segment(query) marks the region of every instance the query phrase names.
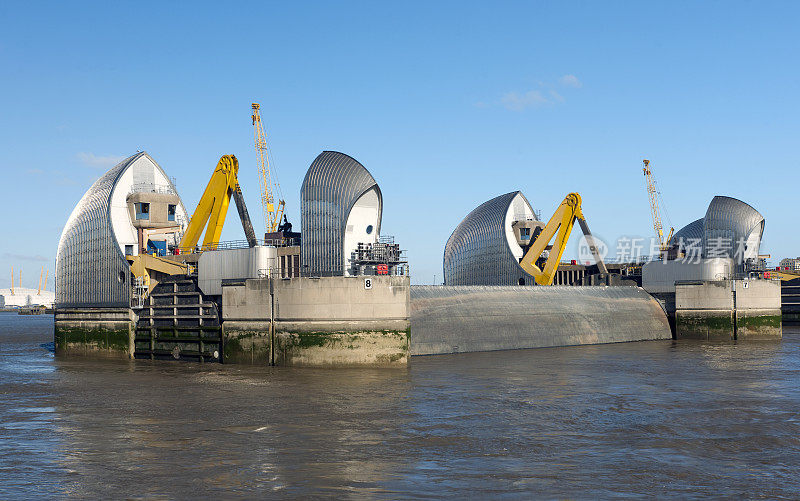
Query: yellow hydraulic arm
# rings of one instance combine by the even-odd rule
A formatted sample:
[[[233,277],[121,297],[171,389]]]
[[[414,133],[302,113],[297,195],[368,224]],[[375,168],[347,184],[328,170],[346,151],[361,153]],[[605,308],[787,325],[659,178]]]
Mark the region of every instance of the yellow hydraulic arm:
[[[219,241],[231,197],[233,196],[237,205],[247,239],[251,247],[256,244],[254,233],[238,182],[238,161],[234,155],[224,155],[220,159],[204,192],[181,240],[179,247],[185,252],[193,252],[198,243],[203,229],[207,227],[203,241],[202,250],[215,249]]]
[[[531,237],[531,242],[520,263],[523,269],[534,277],[537,284],[542,285],[551,285],[553,281],[557,267],[563,254],[574,224],[577,219],[586,238],[601,273],[609,273],[595,245],[581,208],[581,196],[577,193],[570,193],[565,198],[546,225],[542,225],[534,229],[534,233]],[[546,250],[550,252],[545,262],[544,269],[540,269],[537,262]],[[556,239],[551,247],[550,242],[555,235]]]

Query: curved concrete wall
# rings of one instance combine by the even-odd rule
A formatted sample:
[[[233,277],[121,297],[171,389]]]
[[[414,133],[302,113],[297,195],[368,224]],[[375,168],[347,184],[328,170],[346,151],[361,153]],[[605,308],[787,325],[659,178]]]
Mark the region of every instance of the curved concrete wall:
[[[671,332],[666,315],[658,302],[639,287],[578,287],[560,286],[546,287],[524,286],[412,286],[410,296],[411,330],[411,355],[420,355],[609,343],[646,340],[671,339]]]

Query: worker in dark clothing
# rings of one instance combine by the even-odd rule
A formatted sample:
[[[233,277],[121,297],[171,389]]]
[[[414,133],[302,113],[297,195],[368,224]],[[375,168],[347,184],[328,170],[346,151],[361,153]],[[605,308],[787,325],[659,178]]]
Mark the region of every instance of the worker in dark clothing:
[[[280,232],[288,233],[292,231],[292,224],[288,222],[286,215],[284,215],[283,218],[283,223],[279,225],[278,230]]]

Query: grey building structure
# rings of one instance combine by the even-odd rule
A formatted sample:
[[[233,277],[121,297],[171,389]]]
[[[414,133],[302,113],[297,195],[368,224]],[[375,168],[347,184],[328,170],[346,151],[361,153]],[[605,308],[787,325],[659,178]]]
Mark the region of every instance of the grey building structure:
[[[704,235],[703,244],[705,257],[726,257],[737,258],[737,253],[744,259],[755,259],[758,254],[765,223],[764,217],[756,210],[748,204],[740,200],[724,196],[715,196],[710,203],[704,218]]]
[[[324,151],[313,161],[306,174],[301,187],[301,221],[302,229],[301,250],[302,274],[316,276],[340,276],[349,274],[351,255],[359,243],[373,243],[378,241],[382,215],[382,194],[377,182],[364,166],[348,155],[332,151]]]
[[[689,255],[699,253],[704,258],[732,258],[740,265],[748,259],[757,259],[765,223],[764,217],[750,205],[740,200],[725,196],[715,196],[710,203],[704,217],[690,223],[676,232],[673,237],[673,242],[679,245],[682,253]]]
[[[125,258],[125,254],[138,254],[141,249],[141,232],[134,224],[139,219],[149,218],[149,203],[129,201],[130,193],[171,193],[174,200],[172,204],[175,233],[184,228],[187,220],[186,211],[171,182],[161,167],[145,152],[139,152],[123,160],[98,179],[83,196],[74,209],[65,225],[59,242],[56,261],[56,307],[129,307],[131,299],[130,265]],[[175,243],[176,234],[154,237],[153,241]],[[132,211],[131,206],[141,207],[143,203],[147,204],[148,214]]]
[[[688,224],[674,233],[672,241],[681,244],[682,249],[685,249],[690,246],[694,246],[701,254],[702,250],[702,243],[704,232],[703,223],[705,219],[701,218]]]
[[[454,230],[447,242],[444,250],[443,263],[444,281],[445,285],[535,285],[534,277],[524,271],[518,263],[524,252],[517,242],[512,227],[514,221],[538,220],[529,202],[520,191],[514,191],[494,198],[482,204],[469,213]]]

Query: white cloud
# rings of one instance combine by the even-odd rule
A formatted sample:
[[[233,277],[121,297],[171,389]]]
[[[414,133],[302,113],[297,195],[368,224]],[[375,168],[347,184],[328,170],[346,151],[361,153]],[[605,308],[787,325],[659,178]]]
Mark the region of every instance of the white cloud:
[[[578,88],[582,87],[582,83],[576,76],[571,74],[568,74],[563,76],[558,80],[561,85],[567,87]]]
[[[544,97],[540,91],[536,90],[531,90],[521,94],[514,92],[507,93],[501,98],[501,102],[506,109],[513,111],[522,111],[530,107],[538,107],[550,102]]]
[[[20,260],[25,261],[46,262],[51,260],[47,258],[38,254],[34,255],[20,254],[8,253],[4,253],[3,256],[4,259]]]
[[[98,156],[92,153],[81,152],[77,154],[77,159],[87,166],[98,168],[108,168],[112,167],[124,159],[126,157],[110,155],[104,156]]]
[[[523,92],[512,91],[504,94],[500,99],[500,105],[511,111],[520,112],[530,108],[539,108],[543,106],[554,106],[565,102],[566,100],[562,94],[556,90],[557,86],[565,87],[576,89],[582,87],[582,84],[578,78],[570,73],[559,78],[556,83],[552,82],[538,81],[534,89]],[[480,108],[489,106],[484,102],[479,102],[474,105]],[[497,105],[496,101],[493,105]]]

